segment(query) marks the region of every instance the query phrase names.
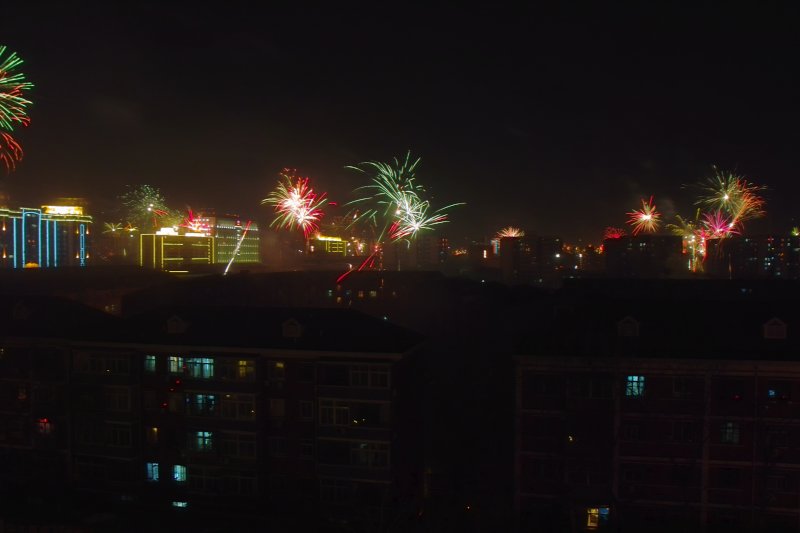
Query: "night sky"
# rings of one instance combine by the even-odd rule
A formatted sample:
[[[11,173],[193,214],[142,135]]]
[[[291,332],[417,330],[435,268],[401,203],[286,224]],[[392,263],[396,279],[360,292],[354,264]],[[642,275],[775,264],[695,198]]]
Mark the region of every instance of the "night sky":
[[[768,219],[748,224],[751,232],[788,231],[797,215],[799,127],[797,13],[774,7],[737,11],[685,8],[600,9],[551,12],[538,8],[416,8],[403,3],[372,9],[264,9],[257,3],[220,2],[208,7],[170,7],[146,3],[89,8],[20,2],[20,7],[3,6],[0,41],[25,58],[24,70],[34,84],[31,126],[19,135],[26,158],[5,181],[15,203],[42,204],[51,196],[86,196],[102,220],[126,184],[147,183],[160,187],[173,207],[211,207],[266,219],[267,211],[258,204],[274,185],[279,169],[293,166],[341,203],[363,179],[343,166],[366,160],[385,160],[410,150],[424,159],[418,175],[434,196],[434,206],[463,200],[469,205],[452,211],[452,223],[442,229],[453,238],[482,238],[511,223],[534,233],[598,242],[606,225],[624,225],[627,212],[652,193],[665,217],[693,215],[693,193],[681,187],[711,175],[711,165],[735,170],[768,187]]]

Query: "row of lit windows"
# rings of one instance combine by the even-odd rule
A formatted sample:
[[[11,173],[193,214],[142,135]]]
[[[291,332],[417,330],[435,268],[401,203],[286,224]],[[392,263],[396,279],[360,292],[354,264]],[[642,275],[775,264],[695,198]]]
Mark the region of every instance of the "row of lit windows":
[[[170,374],[178,374],[197,379],[211,379],[217,377],[224,379],[235,379],[251,381],[255,379],[255,361],[250,359],[228,360],[217,361],[211,357],[197,357],[167,356],[167,369]],[[144,355],[144,370],[148,373],[155,373],[157,369],[157,355]]]
[[[625,396],[629,398],[640,398],[645,396],[645,376],[637,375],[627,375],[625,385]],[[771,385],[766,391],[766,397],[770,400],[781,400],[786,401],[791,399],[791,385],[788,383]],[[687,395],[686,385],[685,381],[676,380],[673,387],[673,391],[674,395]],[[730,399],[741,400],[743,390],[731,391]]]

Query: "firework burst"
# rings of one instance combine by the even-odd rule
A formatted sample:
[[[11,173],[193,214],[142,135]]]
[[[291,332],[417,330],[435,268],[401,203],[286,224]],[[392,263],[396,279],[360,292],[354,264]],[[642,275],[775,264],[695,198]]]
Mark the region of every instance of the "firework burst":
[[[704,237],[707,239],[719,239],[728,237],[739,233],[736,225],[720,211],[714,211],[716,212],[704,214],[703,221],[703,225],[705,230]]]
[[[183,220],[178,226],[186,228],[190,233],[200,233],[208,235],[211,233],[208,224],[198,219],[193,211],[190,207],[187,207],[187,213]]]
[[[0,159],[9,171],[14,169],[16,165],[23,158],[23,152],[21,147],[11,134],[17,126],[26,126],[31,122],[27,113],[27,108],[32,102],[24,97],[24,93],[33,87],[33,84],[25,80],[24,74],[18,71],[18,67],[24,62],[13,52],[6,54],[6,46],[0,46]]]
[[[307,238],[319,229],[319,223],[324,215],[322,208],[326,200],[326,193],[316,194],[309,185],[309,178],[301,178],[296,176],[294,170],[284,169],[281,173],[277,187],[266,199],[262,200],[262,204],[273,205],[275,212],[275,217],[270,226],[276,226],[292,230],[299,227]]]
[[[120,198],[123,204],[127,209],[127,214],[130,220],[134,222],[141,227],[145,227],[150,225],[154,231],[160,226],[159,221],[163,219],[170,219],[174,218],[174,213],[167,207],[166,202],[159,189],[148,185],[141,185],[134,187],[128,186],[128,189]]]
[[[648,201],[642,199],[642,205],[641,209],[632,211],[628,213],[629,218],[628,222],[633,228],[631,233],[635,236],[642,232],[653,233],[657,231],[660,221],[661,214],[656,210],[656,206],[653,202],[652,195]]]
[[[610,226],[605,228],[604,233],[604,240],[614,240],[623,238],[627,234],[625,230],[621,228],[613,227]]]
[[[525,236],[525,232],[519,228],[511,226],[506,227],[497,232],[496,238],[520,238]]]
[[[431,211],[430,201],[423,198],[425,191],[424,187],[417,183],[415,173],[421,159],[413,159],[409,151],[403,159],[394,158],[393,164],[373,161],[346,167],[372,176],[370,184],[361,187],[356,190],[371,193],[348,203],[356,207],[351,224],[367,221],[379,229],[378,243],[387,238],[393,241],[404,239],[410,242],[420,231],[429,230],[438,225],[448,221],[447,210],[460,204],[453,204]]]
[[[715,175],[702,185],[703,195],[698,199],[697,204],[706,206],[714,212],[723,214],[728,218],[730,223],[741,230],[741,225],[746,221],[762,217],[766,214],[765,209],[765,201],[760,194],[767,188],[748,182],[744,177],[728,172],[721,172],[715,168]]]

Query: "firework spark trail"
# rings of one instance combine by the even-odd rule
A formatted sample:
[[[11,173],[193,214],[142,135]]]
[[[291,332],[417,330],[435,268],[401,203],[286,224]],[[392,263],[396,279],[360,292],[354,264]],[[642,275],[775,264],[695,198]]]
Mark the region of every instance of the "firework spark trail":
[[[295,176],[294,172],[285,168],[281,175],[277,187],[266,199],[262,200],[262,204],[273,205],[276,214],[271,225],[293,230],[297,228],[302,229],[306,240],[315,232],[319,230],[319,223],[324,215],[322,208],[326,201],[326,193],[316,194],[309,185],[309,178],[300,178]]]
[[[660,213],[657,213],[656,206],[653,202],[653,196],[647,201],[642,198],[642,208],[628,213],[629,218],[628,223],[633,226],[632,234],[635,236],[642,232],[653,233],[657,231],[660,221]]]
[[[187,210],[187,214],[180,226],[185,228],[194,233],[199,233],[210,234],[210,229],[208,224],[197,219],[192,209],[189,207]]]
[[[509,237],[513,238],[518,237],[520,238],[525,236],[525,232],[519,228],[513,227],[514,226],[509,226],[500,230],[499,230],[496,236],[498,238],[507,238]]]
[[[227,274],[235,259],[238,254],[242,244],[250,228],[252,221],[248,221],[233,251],[232,256],[223,272],[223,276],[227,275]]]
[[[0,46],[0,159],[8,171],[14,170],[17,163],[21,161],[24,154],[20,145],[11,134],[17,126],[27,126],[31,122],[27,112],[27,107],[33,103],[24,96],[24,92],[32,88],[33,84],[25,80],[25,75],[16,69],[24,62],[14,51],[6,55],[6,46]]]

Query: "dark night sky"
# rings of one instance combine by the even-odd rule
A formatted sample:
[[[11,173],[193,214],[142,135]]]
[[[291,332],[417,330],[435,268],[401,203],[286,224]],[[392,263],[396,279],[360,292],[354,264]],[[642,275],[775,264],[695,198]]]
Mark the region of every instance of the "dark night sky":
[[[108,207],[128,182],[159,185],[173,206],[211,206],[252,216],[267,216],[259,202],[274,185],[278,169],[295,166],[335,200],[346,200],[361,178],[342,167],[368,159],[384,160],[409,149],[424,159],[418,176],[435,196],[434,204],[464,200],[468,205],[453,211],[448,235],[483,237],[510,223],[536,233],[598,241],[606,225],[624,225],[626,212],[652,193],[664,215],[693,214],[692,194],[680,186],[709,176],[712,164],[737,171],[768,187],[768,219],[750,225],[750,231],[785,231],[792,225],[800,184],[795,175],[798,143],[798,14],[776,7],[735,11],[689,8],[603,9],[550,12],[537,8],[415,8],[402,3],[373,10],[264,9],[257,3],[222,2],[210,7],[169,7],[145,3],[96,9],[29,3],[3,8],[0,42],[23,55],[27,76],[36,84],[31,126],[20,135],[26,159],[6,181],[16,203],[40,204],[50,196],[89,196],[97,212]]]

